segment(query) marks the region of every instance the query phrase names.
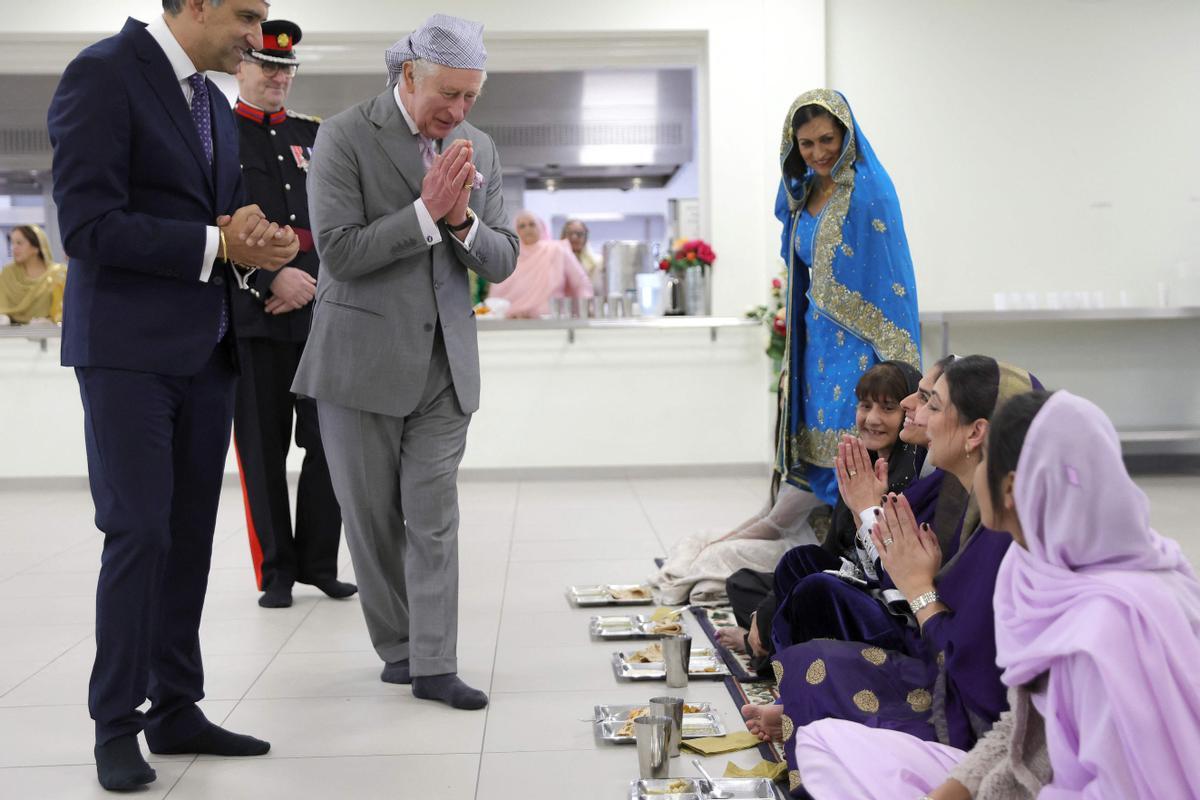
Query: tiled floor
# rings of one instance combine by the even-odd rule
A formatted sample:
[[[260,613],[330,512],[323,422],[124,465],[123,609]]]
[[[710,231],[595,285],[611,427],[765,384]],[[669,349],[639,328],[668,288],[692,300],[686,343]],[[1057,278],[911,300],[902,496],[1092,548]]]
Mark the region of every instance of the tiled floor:
[[[223,495],[203,629],[208,697],[202,705],[209,718],[272,741],[272,753],[260,759],[151,758],[160,778],[141,797],[182,799],[362,798],[600,800],[620,798],[637,770],[635,749],[596,746],[584,720],[597,702],[642,702],[655,692],[655,686],[616,684],[607,661],[614,646],[588,640],[585,611],[568,608],[562,590],[568,582],[639,581],[652,571],[652,558],[690,531],[728,528],[753,512],[764,495],[764,482],[743,477],[676,480],[466,482],[462,485],[460,671],[466,680],[489,691],[492,702],[483,712],[462,712],[412,698],[408,689],[378,682],[379,662],[368,644],[357,600],[333,602],[302,586],[291,609],[267,611],[256,606],[239,494],[231,490]],[[46,800],[106,797],[95,782],[85,690],[93,651],[91,626],[100,537],[92,528],[90,499],[85,491],[0,491],[4,520],[0,536],[0,798]],[[1200,537],[1188,523],[1200,476],[1143,478],[1159,531],[1181,538],[1194,561],[1200,562]],[[685,696],[715,703],[731,731],[739,728],[737,708],[719,683],[692,683]],[[722,771],[728,759],[749,767],[759,756],[752,751],[710,759],[709,770]],[[673,774],[695,774],[686,758],[673,765]],[[343,577],[353,579],[343,547]]]

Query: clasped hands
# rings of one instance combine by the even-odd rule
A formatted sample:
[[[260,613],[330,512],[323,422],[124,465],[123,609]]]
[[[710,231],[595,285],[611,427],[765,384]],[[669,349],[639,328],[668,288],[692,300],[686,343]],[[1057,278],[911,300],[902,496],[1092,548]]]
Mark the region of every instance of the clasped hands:
[[[838,454],[834,461],[839,492],[847,507],[853,512],[856,522],[863,511],[879,504],[881,497],[888,491],[888,464],[886,459],[880,458],[872,465],[869,451],[860,439],[845,434],[838,446]]]
[[[898,589],[910,601],[934,589],[934,579],[942,561],[940,545],[933,529],[926,522],[918,525],[908,500],[903,495],[890,493],[883,498],[882,509],[876,511],[877,519],[870,534],[878,552],[882,565]]]
[[[224,236],[224,251],[219,255],[237,264],[276,271],[293,260],[299,249],[299,239],[290,226],[281,226],[266,219],[262,211],[257,205],[251,204],[238,209],[231,215],[222,215],[215,221]]]
[[[449,225],[459,225],[465,221],[467,208],[474,182],[476,171],[473,161],[473,144],[467,139],[458,139],[451,143],[445,151],[435,157],[423,180],[421,197],[426,209],[435,222],[444,219]]]

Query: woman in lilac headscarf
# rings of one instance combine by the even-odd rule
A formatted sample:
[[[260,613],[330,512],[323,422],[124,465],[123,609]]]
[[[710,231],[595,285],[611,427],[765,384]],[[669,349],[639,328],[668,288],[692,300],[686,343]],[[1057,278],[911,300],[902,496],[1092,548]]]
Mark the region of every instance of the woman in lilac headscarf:
[[[994,600],[998,657],[1012,710],[968,753],[892,731],[874,730],[838,720],[824,720],[794,732],[797,777],[810,798],[917,798],[922,791],[933,800],[1200,797],[1200,683],[1194,668],[1200,661],[1200,584],[1177,544],[1150,529],[1147,499],[1126,474],[1115,429],[1096,405],[1065,392],[1033,393],[1013,400],[994,420],[986,459],[977,469],[975,483],[985,524],[1010,530],[1020,547],[1011,548],[998,575]]]

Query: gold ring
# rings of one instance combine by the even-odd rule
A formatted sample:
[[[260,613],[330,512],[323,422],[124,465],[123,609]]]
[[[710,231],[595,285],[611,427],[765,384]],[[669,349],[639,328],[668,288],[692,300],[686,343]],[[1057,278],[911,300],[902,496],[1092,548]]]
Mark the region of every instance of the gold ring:
[[[853,478],[856,477],[857,473],[855,470],[849,470],[848,475],[849,473],[849,477]]]
[[[886,547],[890,547],[893,543],[894,539],[890,537],[882,540],[882,544]]]
[[[473,188],[474,183],[471,181],[466,183],[465,183],[462,188],[465,189],[469,189]]]

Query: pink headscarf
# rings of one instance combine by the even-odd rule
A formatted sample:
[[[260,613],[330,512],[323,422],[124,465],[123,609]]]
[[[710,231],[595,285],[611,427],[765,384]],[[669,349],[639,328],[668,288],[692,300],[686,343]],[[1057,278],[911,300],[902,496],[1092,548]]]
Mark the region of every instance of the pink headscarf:
[[[514,273],[505,281],[490,288],[488,297],[507,299],[512,303],[506,315],[510,317],[538,318],[549,314],[549,300],[555,297],[587,298],[593,296],[591,281],[566,241],[551,239],[545,222],[529,212],[523,210],[514,218],[529,217],[538,223],[541,236],[532,246],[522,243]]]
[[[1035,694],[1035,703],[1044,717],[1054,778],[1038,798],[1200,798],[1200,584],[1177,543],[1156,533],[1149,525],[1148,500],[1124,470],[1117,433],[1103,412],[1088,401],[1059,390],[1045,404],[1031,424],[1020,456],[1015,483],[1016,507],[1028,548],[1011,547],[1000,568],[994,596],[998,661],[1008,686],[1027,685],[1049,672],[1046,694]]]

